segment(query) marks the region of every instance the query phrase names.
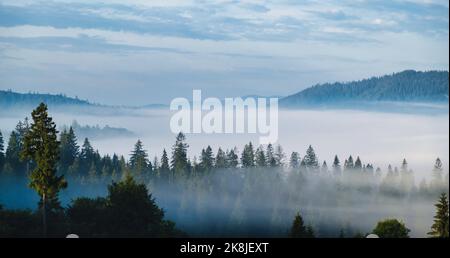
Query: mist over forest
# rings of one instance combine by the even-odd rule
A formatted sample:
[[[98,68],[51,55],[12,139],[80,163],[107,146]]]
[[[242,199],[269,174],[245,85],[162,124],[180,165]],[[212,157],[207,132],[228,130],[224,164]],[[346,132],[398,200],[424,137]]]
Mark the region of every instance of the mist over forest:
[[[331,111],[281,112],[280,144],[259,147],[255,135],[240,135],[231,139],[214,135],[215,142],[211,142],[212,136],[178,135],[174,145],[175,135],[155,126],[165,124],[168,116],[158,110],[145,116],[101,118],[111,124],[133,126],[140,137],[110,138],[103,140],[81,139],[66,126],[60,133],[59,138],[62,144],[58,172],[67,178],[68,188],[60,193],[61,205],[69,208],[78,197],[94,198],[108,195],[107,187],[114,181],[119,181],[129,174],[148,187],[158,206],[164,210],[166,218],[174,222],[177,228],[191,236],[206,237],[239,236],[256,236],[285,237],[298,211],[317,237],[353,237],[370,233],[377,222],[387,218],[395,218],[405,222],[413,237],[426,237],[433,219],[435,201],[442,192],[448,192],[448,143],[448,120],[440,116],[433,116]],[[15,119],[1,118],[2,124],[10,128],[10,136],[4,135],[5,157],[0,178],[0,203],[6,208],[35,210],[40,197],[28,187],[28,174],[34,166],[15,157],[20,150],[21,135],[26,133],[29,122],[22,119],[13,127],[10,123]],[[99,117],[79,116],[76,120],[86,124],[102,121]],[[75,117],[56,113],[55,121],[72,121]],[[291,124],[298,124],[298,128],[283,126],[283,122]],[[158,137],[161,143],[154,143]],[[181,156],[177,151],[181,147]]]

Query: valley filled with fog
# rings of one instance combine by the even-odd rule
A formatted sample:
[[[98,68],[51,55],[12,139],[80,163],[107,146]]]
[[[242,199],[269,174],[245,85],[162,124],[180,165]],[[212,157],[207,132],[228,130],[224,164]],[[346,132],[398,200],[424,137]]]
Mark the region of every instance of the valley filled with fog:
[[[411,235],[421,237],[427,234],[434,212],[434,198],[420,198],[408,193],[404,196],[374,194],[373,187],[382,181],[381,177],[370,181],[349,179],[341,181],[323,175],[317,176],[309,174],[297,175],[278,168],[274,177],[270,170],[260,172],[258,181],[250,183],[238,172],[221,171],[180,187],[176,187],[151,181],[147,183],[157,202],[166,212],[168,219],[172,220],[183,230],[195,236],[253,236],[257,235],[284,236],[296,212],[301,211],[307,223],[319,228],[318,236],[337,236],[336,232],[343,229],[350,235],[369,232],[377,220],[393,217],[404,220],[412,231]],[[404,157],[408,162],[408,167],[413,170],[416,189],[422,179],[430,180],[434,163],[438,156],[443,162],[444,174],[448,173],[449,139],[449,125],[448,114],[408,114],[342,110],[279,110],[279,140],[276,145],[280,144],[286,156],[284,163],[288,164],[291,152],[296,151],[303,157],[309,145],[313,146],[320,165],[326,161],[330,169],[336,154],[342,162],[350,156],[359,157],[363,164],[372,164],[375,169],[380,167],[382,176],[386,176],[388,166],[401,168]],[[170,153],[176,135],[170,131],[169,123],[172,113],[164,109],[135,109],[115,115],[79,115],[49,112],[59,128],[71,125],[75,119],[79,125],[124,128],[133,133],[131,137],[115,136],[89,139],[93,147],[103,155],[117,153],[128,158],[138,138],[142,141],[152,163],[155,156],[159,159],[164,148]],[[224,150],[237,147],[239,158],[245,144],[251,141],[257,148],[259,135],[251,134],[186,134],[186,141],[189,146],[188,155],[191,160],[199,156],[203,148],[210,145],[215,154],[219,146]],[[7,207],[35,209],[38,197],[32,190],[26,188],[27,182],[22,178],[2,178],[0,184],[0,202]],[[69,189],[61,192],[61,199],[64,205],[79,196],[105,196],[108,180],[91,185],[69,180]],[[0,128],[7,144],[9,134],[20,120],[29,115],[25,112],[0,116]],[[269,227],[262,229],[261,225],[270,223]],[[79,145],[83,145],[83,139],[78,139]],[[247,189],[249,184],[257,188]],[[236,228],[241,228],[242,232],[236,232]]]
[[[351,155],[360,157],[363,163],[371,163],[376,167],[385,168],[390,164],[394,166],[400,166],[402,159],[406,158],[412,168],[416,169],[418,178],[426,177],[434,162],[437,157],[441,158],[444,164],[448,164],[449,148],[449,126],[448,113],[441,113],[433,115],[425,114],[420,115],[395,113],[370,112],[351,110],[279,110],[279,125],[278,142],[287,154],[296,151],[303,155],[309,145],[314,147],[320,161],[326,161],[330,164],[336,154],[343,160]],[[94,148],[99,150],[100,154],[119,154],[128,157],[137,139],[141,140],[149,154],[150,161],[155,156],[160,157],[162,149],[170,150],[174,142],[176,134],[170,131],[170,116],[175,113],[165,109],[137,109],[115,115],[111,114],[102,116],[69,114],[50,112],[59,128],[71,125],[74,120],[81,125],[124,128],[134,133],[136,136],[125,137],[121,136],[112,137],[89,138]],[[250,141],[258,147],[259,134],[191,134],[187,133],[187,142],[190,146],[188,153],[190,157],[199,156],[201,149],[209,145],[216,151],[219,146],[223,149],[230,149],[234,147],[241,149],[244,144]],[[18,121],[31,116],[26,111],[5,116],[3,113],[0,117],[0,129],[3,133],[6,143],[10,132],[14,128]],[[78,139],[80,146],[84,139]]]

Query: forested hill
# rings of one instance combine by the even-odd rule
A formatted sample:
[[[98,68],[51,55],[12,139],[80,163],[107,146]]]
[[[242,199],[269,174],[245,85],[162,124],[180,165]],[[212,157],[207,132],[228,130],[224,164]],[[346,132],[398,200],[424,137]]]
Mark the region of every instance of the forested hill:
[[[6,91],[0,89],[0,107],[6,108],[11,107],[34,107],[38,105],[43,102],[50,106],[88,106],[93,105],[85,100],[81,100],[77,98],[72,98],[61,94],[57,95],[48,94],[32,93],[17,93],[10,90]]]
[[[288,96],[280,100],[280,105],[287,107],[295,107],[321,105],[329,105],[356,102],[374,102],[385,101],[408,102],[442,103],[448,102],[449,86],[449,75],[448,71],[435,71],[421,72],[410,70],[402,72],[363,80],[344,83],[329,83],[313,86],[293,95]]]

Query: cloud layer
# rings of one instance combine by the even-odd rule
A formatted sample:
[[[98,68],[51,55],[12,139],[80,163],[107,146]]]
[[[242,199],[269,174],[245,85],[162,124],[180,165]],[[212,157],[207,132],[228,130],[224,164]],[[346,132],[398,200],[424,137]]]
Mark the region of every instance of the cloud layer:
[[[269,95],[283,95],[295,92],[311,84],[337,80],[350,80],[408,69],[448,69],[448,1],[363,1],[224,1],[127,1],[127,5],[119,1],[20,1],[0,0],[0,89],[11,89],[21,91],[63,92],[100,102],[116,104],[140,104],[169,101],[173,97],[190,94],[192,88],[202,88],[207,95],[228,96],[252,94]]]

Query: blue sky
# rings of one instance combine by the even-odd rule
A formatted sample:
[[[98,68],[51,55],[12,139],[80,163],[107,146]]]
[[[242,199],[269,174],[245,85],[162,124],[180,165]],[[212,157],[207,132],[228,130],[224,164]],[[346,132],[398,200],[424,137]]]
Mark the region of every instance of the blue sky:
[[[269,0],[231,1],[221,0],[199,1],[188,0],[72,1],[0,0],[0,88],[24,92],[33,91],[65,94],[108,104],[130,104],[167,103],[174,97],[191,95],[193,88],[202,89],[205,95],[221,97],[252,95],[287,95],[317,83],[355,80],[409,69],[426,70],[449,70],[449,0],[387,0],[371,1],[365,0],[317,1]]]

